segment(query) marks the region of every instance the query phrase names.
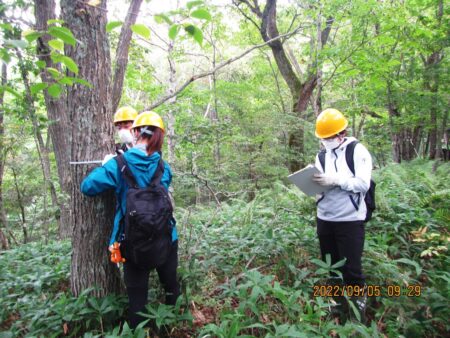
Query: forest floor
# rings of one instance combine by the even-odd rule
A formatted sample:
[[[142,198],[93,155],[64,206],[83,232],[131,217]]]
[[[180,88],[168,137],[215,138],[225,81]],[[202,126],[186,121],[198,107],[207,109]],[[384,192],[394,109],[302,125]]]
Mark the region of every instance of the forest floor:
[[[148,314],[152,325],[159,328],[160,336],[181,337],[304,337],[330,336],[335,337],[357,336],[370,337],[441,337],[450,332],[449,288],[450,192],[448,188],[449,164],[441,164],[434,173],[432,162],[416,161],[407,165],[392,165],[376,171],[377,193],[377,209],[373,219],[366,226],[366,237],[363,265],[368,285],[380,287],[381,295],[368,298],[368,322],[365,327],[355,319],[342,323],[330,315],[330,298],[314,295],[314,285],[325,283],[330,271],[337,268],[320,260],[315,224],[315,200],[306,197],[294,187],[276,183],[272,189],[262,191],[249,203],[244,197],[226,201],[219,210],[214,206],[198,206],[177,210],[180,245],[179,273],[183,294],[175,308],[161,305],[162,293],[155,273],[151,275]],[[70,267],[70,242],[54,242],[48,244],[32,243],[0,253],[0,338],[22,336],[33,337],[146,337],[148,333],[144,328],[131,331],[124,322],[126,315],[126,299],[123,295],[94,298],[87,289],[78,299],[72,296],[69,289]]]

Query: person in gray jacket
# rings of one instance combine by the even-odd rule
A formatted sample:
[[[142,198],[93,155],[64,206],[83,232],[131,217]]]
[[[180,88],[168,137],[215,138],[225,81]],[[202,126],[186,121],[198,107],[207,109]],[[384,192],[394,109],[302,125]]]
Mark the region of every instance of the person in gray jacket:
[[[325,261],[326,255],[330,255],[332,265],[345,258],[345,264],[339,269],[342,273],[344,285],[341,285],[341,280],[334,275],[330,280],[330,284],[339,285],[348,291],[350,286],[358,289],[357,297],[353,297],[353,301],[360,313],[362,321],[365,321],[366,294],[363,290],[365,285],[365,276],[363,275],[361,262],[364,244],[365,233],[364,222],[367,210],[364,197],[369,189],[372,169],[372,159],[370,153],[360,142],[354,148],[354,175],[348,166],[346,158],[346,147],[357,139],[346,136],[346,129],[348,125],[348,121],[341,112],[335,109],[326,109],[317,117],[315,135],[320,138],[325,150],[325,168],[323,168],[317,155],[315,165],[322,174],[316,174],[313,180],[319,184],[331,188],[317,198],[317,230],[322,258]],[[343,297],[337,297],[337,309],[341,313],[345,306]]]

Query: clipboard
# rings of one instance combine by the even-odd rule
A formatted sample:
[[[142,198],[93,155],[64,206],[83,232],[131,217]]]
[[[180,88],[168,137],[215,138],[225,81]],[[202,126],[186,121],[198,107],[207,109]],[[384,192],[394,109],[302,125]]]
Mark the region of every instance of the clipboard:
[[[331,189],[333,187],[328,187],[322,186],[312,180],[314,174],[318,174],[322,173],[313,165],[308,165],[308,166],[288,176],[288,179],[300,189],[304,193],[309,196],[315,196],[316,194],[320,194],[325,192]]]

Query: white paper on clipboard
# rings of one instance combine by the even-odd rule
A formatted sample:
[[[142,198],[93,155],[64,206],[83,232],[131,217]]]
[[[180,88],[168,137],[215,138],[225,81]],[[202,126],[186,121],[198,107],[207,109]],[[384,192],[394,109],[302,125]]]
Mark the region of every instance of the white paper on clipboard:
[[[288,176],[288,179],[298,187],[304,193],[309,196],[315,196],[316,194],[320,194],[332,188],[330,187],[325,187],[318,184],[312,180],[314,174],[318,174],[322,173],[313,165],[308,165],[308,166]]]

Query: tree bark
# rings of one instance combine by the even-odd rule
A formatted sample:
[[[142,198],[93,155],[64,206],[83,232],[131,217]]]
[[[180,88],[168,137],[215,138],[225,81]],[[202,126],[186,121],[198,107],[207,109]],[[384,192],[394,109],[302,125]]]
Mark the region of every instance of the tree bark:
[[[401,163],[402,158],[401,153],[401,138],[400,133],[398,130],[398,126],[396,126],[396,121],[400,115],[400,113],[398,110],[394,101],[393,94],[391,89],[391,85],[388,81],[387,86],[387,92],[388,108],[390,129],[392,145],[392,153],[393,161],[397,163]]]
[[[112,83],[112,113],[117,110],[122,94],[125,71],[128,63],[128,58],[129,48],[132,36],[131,25],[135,24],[142,2],[142,0],[132,0],[131,4],[130,4],[126,18],[122,27],[119,39],[119,43],[117,47],[114,65],[114,75]]]
[[[431,126],[429,137],[429,159],[435,159],[438,155],[439,150],[437,146],[438,146],[438,132],[437,111],[438,113],[437,103],[438,99],[437,96],[439,85],[439,64],[442,59],[441,52],[433,52],[426,60],[425,64],[425,68],[424,85],[425,89],[431,93],[430,108],[430,128]]]
[[[68,89],[65,112],[71,122],[71,127],[67,131],[71,133],[70,152],[72,161],[81,161],[102,158],[106,152],[112,151],[113,125],[110,118],[112,113],[111,90],[111,69],[109,44],[105,28],[107,21],[105,0],[95,7],[83,2],[76,2],[69,0],[61,0],[61,18],[79,41],[76,47],[66,46],[66,55],[72,58],[79,67],[78,76],[92,83],[92,88],[78,84]],[[71,223],[73,227],[72,245],[73,249],[71,271],[71,289],[76,296],[89,287],[99,287],[93,294],[100,296],[121,291],[120,275],[116,266],[108,262],[107,245],[113,220],[114,200],[112,191],[95,198],[87,198],[80,193],[80,184],[89,171],[90,167],[79,165],[71,167],[70,175],[71,207],[72,212]]]
[[[52,122],[48,129],[51,136],[54,151],[57,164],[58,175],[61,191],[65,197],[60,202],[60,225],[59,232],[60,238],[70,238],[72,231],[72,227],[70,222],[71,212],[68,201],[69,201],[71,181],[69,166],[69,162],[71,158],[71,150],[70,146],[71,140],[69,131],[72,121],[66,113],[65,101],[67,103],[67,98],[64,91],[59,98],[54,98],[45,91],[44,96],[49,120]],[[51,19],[56,19],[55,10],[55,0],[35,0],[36,30],[45,32],[48,28],[47,21]],[[37,53],[40,60],[45,62],[47,67],[52,67],[61,70],[59,65],[53,63],[50,57],[48,42],[52,38],[47,34],[38,39],[38,48]],[[41,74],[41,81],[48,83],[52,83],[53,79],[49,73],[43,71]]]
[[[169,110],[167,116],[167,133],[168,155],[168,159],[170,164],[174,163],[175,157],[175,148],[176,144],[175,139],[175,104],[177,100],[177,96],[173,96],[169,101]],[[176,89],[176,67],[175,62],[173,56],[173,51],[174,43],[172,40],[169,44],[168,52],[169,74],[169,79],[168,94],[170,95],[174,93]]]

